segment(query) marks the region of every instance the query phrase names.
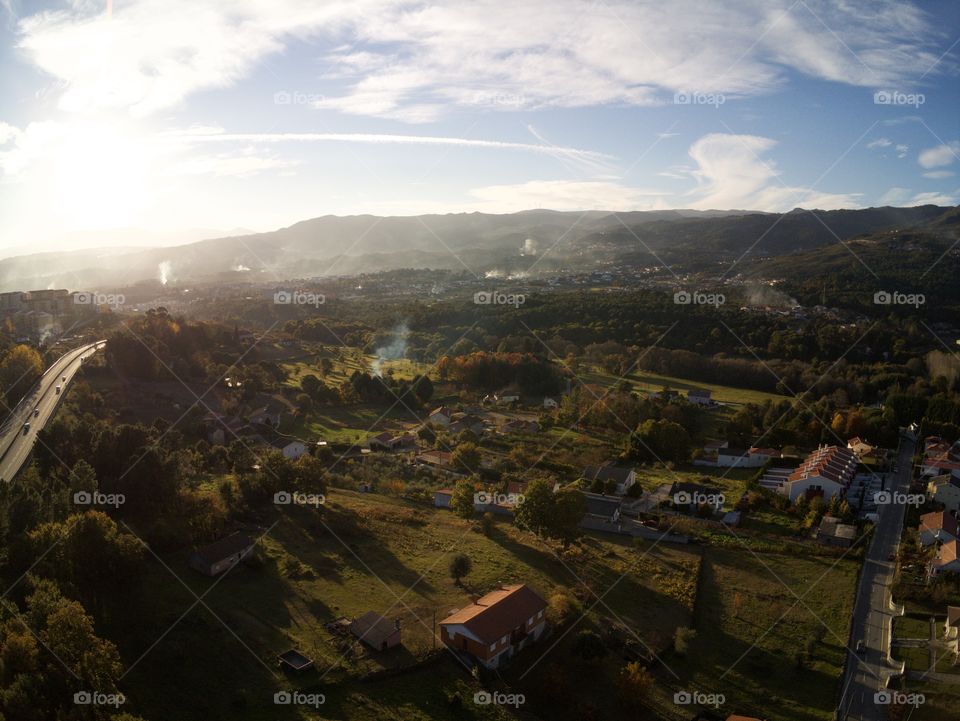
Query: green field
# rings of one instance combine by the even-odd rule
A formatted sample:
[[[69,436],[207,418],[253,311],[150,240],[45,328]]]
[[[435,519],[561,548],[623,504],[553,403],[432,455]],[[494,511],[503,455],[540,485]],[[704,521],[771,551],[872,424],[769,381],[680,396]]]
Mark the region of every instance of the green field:
[[[447,512],[386,497],[335,491],[319,522],[316,513],[301,509],[276,514],[277,525],[264,537],[257,560],[214,581],[189,570],[184,553],[163,558],[173,575],[158,562],[150,564],[142,593],[151,614],[119,624],[115,631],[125,660],[131,663],[172,627],[121,684],[134,710],[140,705],[154,717],[193,719],[225,718],[240,710],[244,719],[309,718],[305,710],[272,706],[272,693],[289,685],[321,691],[333,699],[352,696],[350,714],[340,709],[329,718],[382,719],[380,682],[355,683],[360,676],[412,665],[431,657],[434,646],[432,621],[467,603],[469,592],[483,592],[501,583],[525,581],[547,598],[557,589],[613,588],[594,617],[614,613],[643,636],[668,639],[674,627],[687,623],[694,598],[697,556],[683,547],[658,547],[644,558],[630,543],[591,538],[561,561],[537,539],[500,522],[490,539]],[[338,646],[323,624],[340,616],[357,616],[371,609],[401,622],[404,647],[382,654],[357,653]],[[398,705],[409,704],[424,715],[469,678],[445,650],[429,685],[403,682],[404,674],[389,683]],[[313,658],[318,669],[297,679],[274,678],[275,654],[294,646]],[[458,588],[448,576],[447,567],[452,552],[465,552],[473,559],[473,570]],[[171,680],[161,690],[151,681],[160,671]],[[196,600],[183,584],[205,600],[177,621]],[[422,717],[447,718],[441,713]]]
[[[692,686],[706,692],[721,692],[727,696],[726,712],[751,712],[768,720],[799,721],[833,718],[852,610],[858,563],[848,559],[802,558],[770,554],[755,556],[742,548],[705,550],[695,624],[698,635],[691,652],[673,667],[688,689]],[[804,651],[809,640],[813,645],[812,657],[798,669],[796,653]]]
[[[789,400],[789,397],[773,393],[700,382],[643,371],[639,371],[625,376],[625,380],[631,383],[637,391],[660,391],[665,387],[684,393],[691,389],[711,391],[712,399],[719,402],[739,404],[752,403],[761,403],[767,400],[777,401]],[[607,386],[620,382],[621,378],[598,369],[580,374],[581,381]]]

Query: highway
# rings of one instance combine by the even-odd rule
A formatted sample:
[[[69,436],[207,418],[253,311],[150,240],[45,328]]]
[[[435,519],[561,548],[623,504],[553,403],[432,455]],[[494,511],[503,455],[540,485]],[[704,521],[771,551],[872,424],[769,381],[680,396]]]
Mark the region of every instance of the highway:
[[[0,481],[10,481],[17,475],[31,454],[38,433],[54,415],[59,402],[76,372],[82,367],[82,359],[90,357],[106,344],[102,340],[79,347],[64,354],[47,369],[37,383],[11,412],[0,428]],[[30,427],[25,430],[25,425],[29,421]],[[60,394],[56,392],[60,385]]]
[[[879,519],[866,556],[858,587],[854,611],[851,645],[843,682],[843,690],[837,716],[840,721],[886,721],[888,706],[875,702],[875,692],[886,688],[887,679],[899,670],[888,661],[894,613],[891,607],[891,588],[896,564],[886,559],[897,550],[905,517],[906,507],[902,502],[878,506]],[[901,434],[896,473],[888,491],[906,494],[910,486],[915,439]],[[859,640],[864,642],[865,650],[859,656],[856,652]]]

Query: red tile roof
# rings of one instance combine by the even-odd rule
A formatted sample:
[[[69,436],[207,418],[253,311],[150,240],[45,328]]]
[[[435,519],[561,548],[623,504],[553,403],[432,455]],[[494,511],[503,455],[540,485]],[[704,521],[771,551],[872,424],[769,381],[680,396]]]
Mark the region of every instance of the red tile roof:
[[[453,613],[441,622],[440,625],[462,625],[478,638],[485,643],[492,643],[547,608],[547,602],[525,584],[516,584],[502,587],[487,594],[473,603]]]

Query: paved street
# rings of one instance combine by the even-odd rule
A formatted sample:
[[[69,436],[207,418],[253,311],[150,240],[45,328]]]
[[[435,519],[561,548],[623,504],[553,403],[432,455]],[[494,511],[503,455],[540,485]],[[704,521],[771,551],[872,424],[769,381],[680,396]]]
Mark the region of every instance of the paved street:
[[[896,669],[887,662],[894,614],[890,605],[891,600],[890,589],[894,572],[894,563],[887,560],[888,556],[896,551],[902,530],[906,508],[904,504],[895,504],[878,506],[879,518],[860,579],[854,611],[852,645],[854,651],[859,640],[863,640],[866,648],[865,653],[859,656],[851,652],[848,659],[838,717],[844,721],[883,721],[887,718],[886,706],[874,704],[874,694],[886,686],[886,680]],[[912,472],[912,458],[916,443],[914,439],[902,435],[897,464],[897,472],[888,490],[907,494]]]
[[[82,365],[81,359],[89,357],[106,344],[104,340],[83,346],[66,353],[48,368],[39,381],[12,411],[0,428],[0,480],[8,481],[15,477],[30,456],[38,433],[53,416],[58,403],[75,374]],[[25,430],[24,426],[28,421],[31,427]],[[60,395],[56,391],[57,385],[61,386]]]

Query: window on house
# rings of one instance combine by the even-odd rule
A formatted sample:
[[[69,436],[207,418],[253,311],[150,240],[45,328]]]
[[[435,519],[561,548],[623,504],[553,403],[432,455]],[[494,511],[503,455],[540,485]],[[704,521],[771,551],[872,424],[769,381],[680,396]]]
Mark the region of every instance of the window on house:
[[[489,649],[491,652],[495,651],[496,647],[496,643],[490,645]]]
[[[542,610],[538,612],[537,617],[540,618],[543,616],[543,612]]]
[[[508,637],[509,636],[505,635],[501,638],[500,643],[503,644],[507,643]]]
[[[534,618],[533,616],[528,619],[527,625],[532,625],[534,621],[535,617]]]

